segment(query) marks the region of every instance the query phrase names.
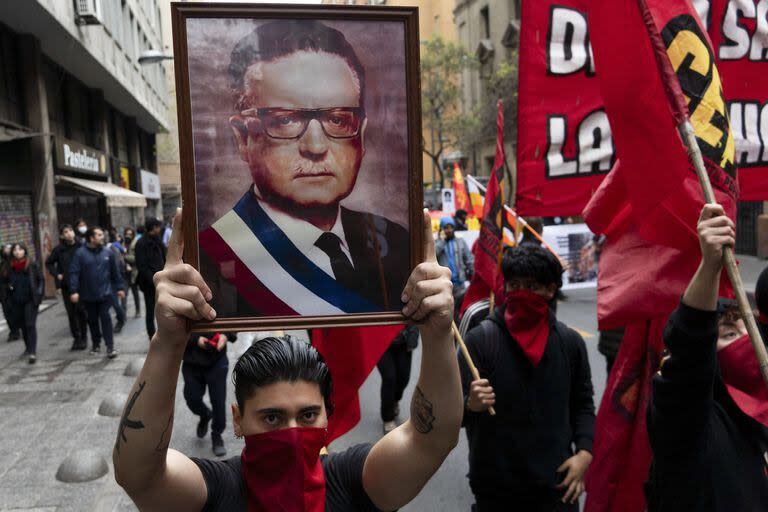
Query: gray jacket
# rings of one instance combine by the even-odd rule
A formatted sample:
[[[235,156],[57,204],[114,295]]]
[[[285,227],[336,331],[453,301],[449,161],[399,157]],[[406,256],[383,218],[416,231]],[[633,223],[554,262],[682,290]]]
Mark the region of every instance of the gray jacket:
[[[453,239],[455,242],[455,259],[454,263],[458,274],[457,276],[452,276],[454,282],[458,282],[462,283],[469,280],[472,276],[474,272],[474,259],[472,253],[463,239],[456,237]],[[436,255],[438,263],[442,266],[449,268],[448,261],[448,255],[446,251],[447,240],[439,239],[436,242]]]

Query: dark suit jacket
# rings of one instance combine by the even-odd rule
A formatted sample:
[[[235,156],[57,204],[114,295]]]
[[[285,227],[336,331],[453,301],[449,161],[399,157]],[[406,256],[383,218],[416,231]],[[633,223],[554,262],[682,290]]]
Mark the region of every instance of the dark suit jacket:
[[[381,311],[399,311],[402,307],[400,297],[409,275],[410,259],[410,243],[408,231],[398,224],[378,215],[351,210],[341,207],[341,220],[355,271],[359,278],[355,281],[360,284],[354,291],[379,307]],[[269,314],[258,310],[245,300],[230,281],[222,275],[220,264],[212,259],[201,246],[200,251],[200,271],[214,294],[212,304],[219,317],[244,316],[264,316]]]

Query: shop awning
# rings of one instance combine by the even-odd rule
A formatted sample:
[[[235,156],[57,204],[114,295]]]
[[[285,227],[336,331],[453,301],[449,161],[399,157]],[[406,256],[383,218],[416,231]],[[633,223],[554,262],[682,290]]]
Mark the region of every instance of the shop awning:
[[[106,198],[108,207],[146,207],[147,203],[145,196],[137,192],[123,188],[108,182],[84,179],[65,176],[58,176],[57,179],[59,183],[70,185],[74,187],[88,192],[95,193]]]

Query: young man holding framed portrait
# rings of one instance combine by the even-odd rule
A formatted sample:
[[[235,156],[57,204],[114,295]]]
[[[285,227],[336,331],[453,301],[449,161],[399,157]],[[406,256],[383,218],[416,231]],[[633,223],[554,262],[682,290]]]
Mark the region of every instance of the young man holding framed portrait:
[[[182,262],[181,213],[176,216],[165,269],[156,275],[158,329],[124,411],[113,455],[116,479],[141,510],[221,511],[226,510],[272,511],[281,510],[321,512],[396,510],[414,499],[457,443],[462,417],[462,391],[451,331],[453,304],[449,271],[437,265],[429,217],[424,214],[425,261],[413,270],[402,293],[403,314],[419,326],[424,350],[420,375],[411,405],[411,419],[372,445],[355,446],[345,452],[321,456],[327,422],[333,406],[329,401],[331,384],[327,368],[313,347],[289,339],[270,338],[255,345],[237,362],[234,373],[238,404],[232,406],[235,432],[247,441],[242,456],[226,461],[193,460],[168,447],[172,432],[175,390],[181,361],[189,334],[188,320],[215,319],[216,313],[209,304],[213,295],[198,272]]]
[[[198,217],[197,245],[200,271],[213,291],[219,319],[302,316],[317,317],[353,314],[396,315],[401,307],[399,295],[417,258],[408,228],[399,222],[408,217],[420,234],[419,222],[409,185],[412,173],[407,156],[411,128],[412,100],[406,101],[404,65],[389,73],[395,92],[384,89],[380,77],[384,72],[353,21],[331,22],[316,19],[236,20],[237,36],[223,36],[230,43],[212,42],[194,31],[200,27],[214,33],[215,12],[210,23],[197,19],[180,39],[189,45],[191,68],[180,68],[180,76],[189,73],[192,92],[190,113],[195,151],[195,181],[198,210],[207,212]],[[202,77],[225,71],[234,106],[230,111],[196,116],[203,108],[199,90]],[[225,113],[238,159],[247,165],[247,180],[228,169],[239,166],[226,142],[207,151],[199,133],[205,132],[209,118],[220,120]],[[217,155],[227,167],[225,188],[237,185],[239,197],[217,197],[213,207],[205,197],[218,177],[197,161],[199,153]],[[227,68],[201,60],[202,49],[214,44],[229,55]],[[399,192],[378,207],[372,207],[387,191],[375,184],[388,183]],[[370,134],[366,148],[366,132],[376,131],[373,154]],[[372,63],[373,79],[367,74],[364,62]],[[367,178],[359,179],[364,165],[368,165]],[[218,204],[235,204],[223,213]],[[401,146],[385,147],[395,138]],[[398,155],[382,155],[405,147]],[[381,106],[389,101],[395,105],[387,110]]]

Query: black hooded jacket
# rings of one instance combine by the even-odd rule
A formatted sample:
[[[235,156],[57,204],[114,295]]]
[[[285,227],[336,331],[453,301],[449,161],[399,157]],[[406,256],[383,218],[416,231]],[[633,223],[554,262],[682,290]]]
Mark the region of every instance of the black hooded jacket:
[[[592,451],[595,415],[591,374],[585,344],[580,335],[559,321],[550,313],[550,331],[542,361],[534,368],[507,330],[501,309],[497,309],[494,314],[468,333],[466,344],[481,377],[489,380],[496,396],[496,416],[465,410],[464,419],[469,445],[470,486],[475,494],[503,497],[526,496],[549,496],[560,493],[554,489],[564,475],[556,473],[557,468],[577,450]],[[459,356],[465,402],[468,395],[472,377],[464,358]]]
[[[652,396],[648,411],[648,433],[654,457],[647,486],[648,512],[737,512],[768,511],[768,429],[742,412],[730,396],[719,374],[716,351],[717,331],[717,313],[691,308],[682,303],[669,319],[664,334],[664,341],[671,354],[653,380]]]

